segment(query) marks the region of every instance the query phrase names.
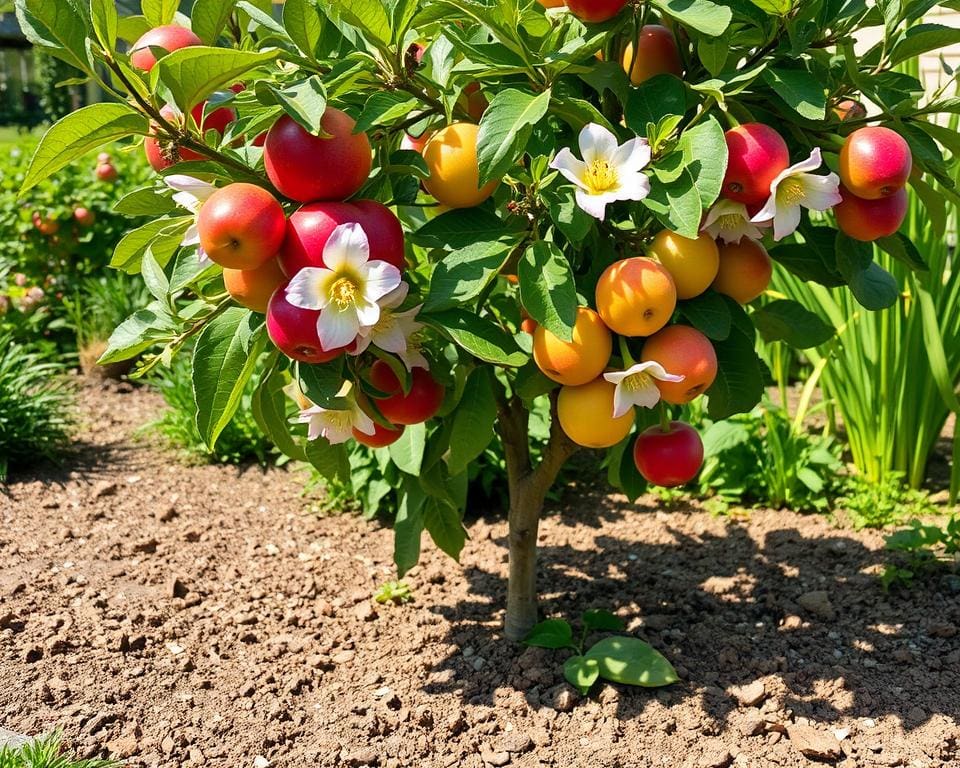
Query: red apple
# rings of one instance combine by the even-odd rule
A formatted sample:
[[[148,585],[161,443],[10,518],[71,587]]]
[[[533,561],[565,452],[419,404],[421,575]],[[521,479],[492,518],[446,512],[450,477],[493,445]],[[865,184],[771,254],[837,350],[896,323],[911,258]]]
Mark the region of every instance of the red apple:
[[[288,302],[285,295],[286,283],[275,291],[268,304],[266,322],[269,337],[281,352],[292,359],[308,363],[322,363],[330,361],[344,352],[345,348],[324,350],[317,332],[317,321],[321,311],[300,308]]]
[[[345,199],[356,193],[368,178],[372,165],[372,151],[367,135],[363,133],[354,134],[355,121],[345,113],[329,106],[321,119],[322,128],[331,137],[323,138],[312,135],[287,115],[282,116],[268,132],[264,147],[264,161],[266,172],[274,186],[285,196],[301,202]]]
[[[678,421],[672,421],[666,431],[659,425],[652,426],[639,434],[634,444],[633,453],[636,466],[641,475],[650,483],[665,487],[674,487],[684,485],[696,477],[703,463],[703,446],[701,438],[695,429],[689,425]]]
[[[217,190],[204,202],[197,216],[197,225],[201,246],[209,258],[222,266],[232,269],[248,270],[257,268],[276,254],[284,240],[286,229],[286,218],[282,207],[269,191],[251,183],[234,183]]]
[[[857,197],[841,184],[840,191],[843,200],[833,208],[839,229],[850,237],[861,241],[870,242],[882,237],[889,236],[897,232],[905,217],[908,209],[908,195],[905,188],[901,188],[891,195],[874,200],[869,200]]]
[[[377,360],[370,369],[371,383],[380,391],[394,393],[389,397],[376,400],[377,406],[381,412],[390,422],[400,425],[409,425],[423,422],[434,416],[442,405],[445,390],[424,368],[413,368],[410,391],[406,394],[402,393],[401,383],[392,370],[383,360]]]
[[[369,435],[364,433],[355,428],[353,430],[353,435],[357,442],[369,447],[378,448],[387,446],[397,441],[402,435],[406,427],[402,425],[397,426],[392,429],[387,428],[374,421],[374,435]]]
[[[191,115],[196,126],[203,134],[212,129],[222,136],[229,124],[236,120],[236,114],[233,109],[225,107],[216,109],[204,118],[203,113],[206,102],[202,102],[194,107],[191,111]],[[164,156],[158,140],[152,136],[145,139],[144,148],[149,164],[158,172],[174,164]],[[204,159],[202,155],[189,149],[179,149],[179,160],[192,161]],[[177,115],[174,109],[169,106],[164,106],[159,113],[170,123],[177,123]]]
[[[722,193],[726,198],[749,205],[763,204],[770,196],[770,186],[775,177],[789,166],[790,160],[788,148],[782,136],[771,127],[758,123],[746,123],[726,131],[725,136],[728,152],[728,165],[723,182]]]
[[[88,228],[94,224],[96,218],[94,212],[84,207],[77,207],[73,213],[75,221],[82,227]]]
[[[637,85],[658,74],[672,74],[680,77],[683,73],[682,59],[673,32],[665,26],[654,24],[643,25],[637,39],[637,52],[635,57],[633,44],[628,44],[624,52],[622,63],[625,72],[629,73],[632,85]]]
[[[154,28],[143,35],[132,46],[130,56],[130,63],[135,67],[149,73],[157,61],[152,48],[163,49],[169,53],[182,48],[197,45],[202,45],[202,40],[190,30],[178,25],[165,25]]]
[[[912,155],[908,144],[897,132],[882,126],[870,126],[856,130],[847,137],[839,155],[839,176],[844,185],[855,195],[861,198],[873,200],[892,195],[904,187],[912,170]]]
[[[116,181],[118,177],[118,173],[116,169],[112,164],[106,163],[97,165],[95,173],[98,180],[105,182],[111,183]]]
[[[566,4],[572,14],[582,21],[593,23],[598,23],[606,21],[617,15],[626,4],[626,0],[566,0]]]

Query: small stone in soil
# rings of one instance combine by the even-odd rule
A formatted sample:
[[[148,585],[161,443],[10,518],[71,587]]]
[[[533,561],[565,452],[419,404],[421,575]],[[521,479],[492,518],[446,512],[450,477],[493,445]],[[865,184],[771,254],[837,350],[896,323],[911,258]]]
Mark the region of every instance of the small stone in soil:
[[[829,594],[825,591],[813,591],[802,594],[797,600],[797,603],[808,612],[822,619],[828,620],[833,620],[836,616],[836,612],[829,598]]]
[[[823,760],[834,760],[840,757],[841,753],[839,743],[833,734],[823,732],[809,725],[788,725],[787,734],[791,742],[800,753],[806,757]]]
[[[756,680],[749,684],[744,686],[737,686],[730,689],[730,693],[734,696],[741,705],[745,707],[752,707],[761,703],[766,696],[764,684],[762,680]]]

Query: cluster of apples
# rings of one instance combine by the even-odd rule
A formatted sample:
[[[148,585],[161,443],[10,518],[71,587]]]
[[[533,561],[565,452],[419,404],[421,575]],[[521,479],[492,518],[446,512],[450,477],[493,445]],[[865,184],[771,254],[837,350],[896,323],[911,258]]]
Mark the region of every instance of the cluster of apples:
[[[368,239],[371,260],[382,260],[403,271],[405,265],[403,228],[394,213],[376,200],[352,199],[368,179],[372,165],[372,148],[365,132],[354,133],[356,122],[341,110],[329,106],[320,120],[324,138],[312,134],[288,116],[282,116],[254,144],[263,146],[263,162],[269,180],[293,210],[289,219],[279,199],[260,185],[238,182],[219,188],[201,203],[196,219],[200,247],[209,259],[223,267],[224,287],[239,304],[265,315],[268,334],[275,346],[291,359],[307,363],[324,363],[353,350],[355,345],[325,350],[316,329],[320,310],[303,309],[287,301],[286,288],[290,279],[305,267],[324,267],[323,250],[335,228],[343,224],[359,224]],[[355,438],[377,448],[398,440],[405,425],[423,422],[435,415],[442,403],[444,390],[424,368],[413,368],[411,388],[405,393],[398,378],[386,363],[376,360],[367,373],[373,387],[385,395],[375,403],[380,413],[396,427],[391,430],[376,422],[373,436],[354,430]],[[200,39],[191,31],[175,24],[155,28],[139,39],[132,48],[131,64],[147,72],[156,64],[156,53],[200,44]],[[188,149],[166,150],[155,136],[145,140],[146,158],[157,172],[181,162],[202,158]],[[205,115],[206,102],[199,103],[190,112],[200,131],[212,130],[222,136],[237,114],[224,106]],[[160,111],[166,119],[176,119],[176,114],[169,106]],[[460,188],[458,179],[440,183]]]

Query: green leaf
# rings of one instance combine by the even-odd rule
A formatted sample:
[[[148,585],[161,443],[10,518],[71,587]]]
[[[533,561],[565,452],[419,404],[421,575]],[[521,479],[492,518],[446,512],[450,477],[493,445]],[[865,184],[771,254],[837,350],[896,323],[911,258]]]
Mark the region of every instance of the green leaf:
[[[320,7],[328,6],[339,14],[343,20],[362,31],[380,43],[385,44],[391,40],[391,31],[389,19],[384,6],[379,0],[327,0]]]
[[[709,338],[713,340],[722,341],[730,335],[732,319],[729,306],[722,296],[713,291],[708,291],[692,299],[682,301],[678,303],[678,308],[682,316],[688,320],[690,324]]]
[[[177,11],[180,0],[141,0],[141,11],[145,18],[154,26],[168,25],[172,22]]]
[[[91,0],[90,7],[92,24],[98,40],[105,49],[111,51],[115,50],[118,32],[119,18],[114,0]]]
[[[301,51],[311,60],[315,60],[317,46],[324,30],[315,0],[285,0],[282,13],[283,24],[289,36]]]
[[[457,509],[446,502],[430,496],[425,503],[424,512],[424,525],[436,545],[449,556],[458,561],[466,540],[467,534]]]
[[[765,342],[783,341],[798,349],[812,348],[824,343],[834,336],[835,330],[816,314],[794,300],[774,300],[755,310],[750,317]]]
[[[170,287],[169,281],[166,275],[154,256],[151,249],[148,247],[143,257],[141,265],[141,273],[145,284],[148,290],[154,298],[160,301],[166,300]]]
[[[525,149],[534,125],[546,115],[549,108],[552,91],[548,89],[536,95],[510,88],[499,92],[493,99],[480,119],[477,147],[480,183],[484,184],[493,179],[502,177],[516,161]]]
[[[459,306],[478,296],[503,268],[514,246],[510,243],[481,241],[451,252],[435,265],[431,278],[429,292],[424,301],[424,311],[431,312]]]
[[[344,382],[343,363],[342,358],[337,358],[329,362],[321,364],[310,364],[300,361],[296,363],[294,377],[301,391],[311,402],[322,407],[335,409],[343,407],[337,395],[342,390]]]
[[[716,76],[723,71],[729,55],[730,48],[729,41],[720,38],[702,37],[697,42],[697,55],[703,65],[712,76]]]
[[[159,192],[152,186],[137,189],[125,195],[113,205],[114,212],[133,217],[146,216],[154,217],[170,213],[177,210],[177,206],[170,197]]]
[[[266,97],[282,107],[284,111],[307,131],[316,136],[325,136],[321,123],[327,104],[326,92],[322,80],[317,74],[302,81],[291,84],[283,88],[278,88],[266,83],[257,83],[256,90],[259,98],[265,90],[270,95]]]
[[[793,109],[802,116],[810,120],[823,121],[826,115],[826,93],[822,82],[806,69],[778,69],[765,69],[761,76],[773,90]]]
[[[391,459],[401,471],[414,476],[419,475],[422,466],[426,441],[426,427],[423,423],[407,426],[400,438],[389,446],[389,454]]]
[[[192,31],[207,45],[215,45],[235,6],[237,0],[195,0],[191,12]]]
[[[560,619],[547,619],[534,626],[522,641],[525,645],[555,649],[573,646],[573,635],[571,626],[567,621]]]
[[[198,337],[193,357],[192,376],[194,396],[197,408],[197,427],[208,448],[212,450],[221,432],[234,415],[247,382],[266,343],[266,335],[262,317],[240,307],[229,307],[210,321]]]
[[[479,367],[473,370],[468,377],[459,403],[453,414],[449,450],[446,461],[451,475],[457,475],[466,470],[470,463],[485,450],[494,436],[494,426],[497,416],[497,407],[489,368]]]
[[[259,52],[203,46],[191,46],[174,51],[161,58],[151,72],[151,78],[165,84],[180,110],[187,112],[217,89],[231,85],[255,68],[273,60],[278,56],[280,50],[270,50]]]
[[[470,312],[458,309],[451,309],[441,312],[429,314],[424,313],[418,318],[423,322],[430,325],[448,336],[458,345],[474,356],[487,362],[510,367],[518,367],[527,362],[528,356],[521,351],[512,337],[507,334],[501,327],[482,317]]]
[[[728,160],[728,153],[723,129],[715,118],[711,116],[701,123],[684,132],[678,144],[682,150],[684,162],[693,177],[695,185],[699,193],[703,210],[707,210],[717,199],[721,191]]]
[[[349,485],[351,472],[348,455],[344,444],[332,444],[322,437],[306,442],[304,449],[306,457],[309,462],[325,480]]]
[[[86,48],[86,37],[87,27],[83,16],[73,3],[62,0],[16,0],[15,5],[16,15],[20,29],[28,41],[84,72],[90,72],[91,67]]]
[[[928,272],[929,268],[916,245],[903,233],[898,232],[893,235],[877,239],[874,243],[888,254],[902,263],[912,270],[918,272]]]
[[[686,111],[686,90],[682,80],[671,74],[659,74],[645,81],[629,92],[624,108],[624,118],[629,129],[641,136],[645,136],[647,131],[647,123],[657,124],[661,119],[669,115],[683,115]]]
[[[133,359],[158,342],[172,339],[177,331],[177,327],[169,313],[163,305],[155,301],[145,308],[138,310],[124,320],[112,333],[109,339],[107,348],[97,362],[102,365]]]
[[[882,310],[895,304],[900,296],[900,288],[895,278],[873,261],[873,250],[871,244],[858,241],[838,231],[836,240],[837,268],[846,281],[857,301],[865,308],[873,311]]]
[[[608,611],[600,609],[589,609],[582,614],[582,621],[585,628],[589,631],[611,631],[616,632],[623,631],[625,627],[623,620],[614,614]]]
[[[367,99],[364,108],[357,121],[355,132],[366,131],[375,126],[388,125],[400,118],[409,116],[419,103],[416,98],[403,92],[395,91],[377,91]]]
[[[257,424],[266,436],[284,455],[299,461],[307,461],[306,452],[293,438],[290,432],[287,404],[288,399],[283,390],[285,382],[283,373],[272,364],[267,366],[265,375],[261,377],[251,399],[251,412]],[[279,353],[273,352],[274,362]]]
[[[730,8],[705,0],[653,0],[652,4],[677,21],[686,26],[713,37],[719,36],[725,32],[732,18],[732,12]]]
[[[117,244],[110,262],[110,266],[130,274],[136,274],[140,269],[142,257],[149,248],[159,264],[164,267],[178,249],[182,240],[183,234],[193,220],[193,217],[181,217],[159,218],[127,233]]]
[[[526,249],[518,265],[518,272],[521,303],[534,320],[548,331],[565,341],[571,341],[577,313],[578,303],[575,281],[571,266],[563,252],[555,244],[539,240]]]
[[[785,16],[792,8],[794,0],[750,0],[751,3],[771,15]]]
[[[588,658],[584,656],[574,655],[567,659],[564,664],[564,678],[585,697],[598,678],[600,672],[599,663],[596,659]]]
[[[825,227],[812,227],[803,230],[804,244],[794,243],[778,245],[769,252],[771,257],[801,279],[816,282],[828,287],[838,287],[846,283],[836,268],[835,230]]]
[[[960,42],[960,28],[936,24],[919,24],[908,28],[902,40],[893,49],[890,55],[890,63],[894,65],[917,57],[924,53],[954,45]]]
[[[727,339],[713,342],[718,360],[718,371],[715,381],[707,392],[708,400],[708,412],[711,418],[715,420],[726,418],[736,413],[747,412],[760,402],[763,391],[763,378],[759,360],[755,350],[753,340],[734,325]]]
[[[548,206],[551,218],[563,235],[573,243],[580,243],[591,230],[596,220],[580,208],[575,199],[575,188],[570,185],[554,185],[544,193],[543,197]]]
[[[600,676],[612,682],[648,687],[658,687],[668,685],[675,682],[679,679],[670,662],[650,645],[636,638],[628,637],[608,637],[595,644],[586,652],[585,656],[598,662]]]
[[[424,527],[424,512],[425,496],[417,483],[407,481],[404,485],[405,492],[401,494],[394,526],[394,559],[400,578],[419,561],[422,534]]]
[[[650,179],[651,189],[649,196],[643,200],[643,204],[654,213],[663,224],[680,235],[692,239],[698,238],[702,214],[701,197],[689,170],[685,167],[677,179],[669,183],[662,182],[655,175]]]
[[[489,241],[491,236],[502,237],[507,223],[491,212],[482,208],[454,209],[442,214],[424,225],[412,235],[412,239],[419,244],[453,251],[476,243]]]
[[[99,103],[83,107],[67,115],[48,129],[35,150],[19,192],[20,196],[88,152],[115,140],[128,137],[132,134],[145,134],[149,131],[148,119],[125,104],[113,103]]]

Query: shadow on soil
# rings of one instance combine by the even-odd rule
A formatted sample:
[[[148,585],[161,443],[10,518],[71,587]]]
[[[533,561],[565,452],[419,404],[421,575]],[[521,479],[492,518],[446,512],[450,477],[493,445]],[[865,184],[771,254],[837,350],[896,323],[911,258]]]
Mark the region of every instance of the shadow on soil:
[[[616,717],[633,719],[656,702],[670,706],[695,698],[715,733],[722,732],[739,704],[725,689],[776,675],[786,687],[781,706],[818,722],[831,723],[843,717],[898,716],[908,732],[937,714],[960,718],[960,690],[955,656],[960,644],[955,625],[960,624],[960,600],[947,583],[926,583],[910,592],[884,593],[874,572],[864,572],[885,557],[842,533],[809,537],[789,526],[768,530],[760,543],[749,536],[744,524],[731,519],[720,535],[667,526],[671,544],[644,544],[644,529],[663,535],[663,522],[651,520],[654,506],[621,505],[597,492],[555,512],[550,540],[569,538],[559,546],[540,546],[541,615],[575,618],[588,607],[614,609],[628,620],[643,619],[635,634],[663,652],[681,672],[682,682],[658,691],[620,686]],[[535,664],[543,669],[522,669],[519,650],[491,631],[491,607],[505,602],[506,583],[498,574],[474,567],[465,570],[474,600],[436,609],[452,626],[447,640],[461,647],[471,644],[487,663],[476,674],[460,652],[447,657],[433,672],[449,671],[447,682],[427,684],[427,693],[457,693],[472,704],[492,704],[496,688],[520,690],[534,705],[550,687],[562,682],[562,664],[569,652],[545,651]],[[816,616],[796,604],[801,594],[826,591],[836,616]],[[582,530],[600,528],[602,522],[615,522],[627,535],[623,539],[600,534],[592,544]],[[691,511],[675,505],[673,512]]]

